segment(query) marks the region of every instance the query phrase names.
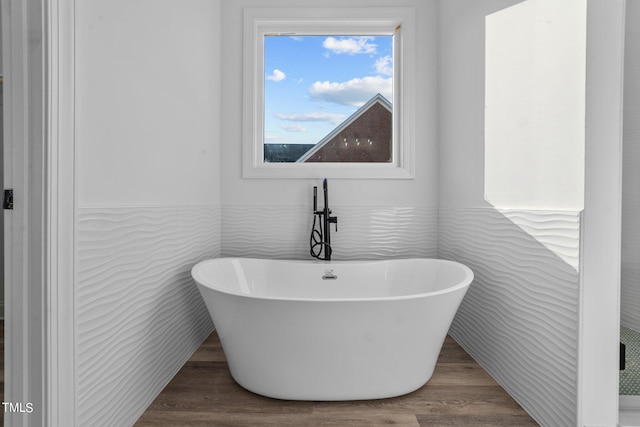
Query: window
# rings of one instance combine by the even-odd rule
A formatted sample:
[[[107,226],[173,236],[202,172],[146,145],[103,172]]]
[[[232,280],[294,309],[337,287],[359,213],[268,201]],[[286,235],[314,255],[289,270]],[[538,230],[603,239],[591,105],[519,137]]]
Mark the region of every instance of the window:
[[[413,178],[413,149],[414,73],[413,52],[415,46],[413,8],[251,8],[244,11],[244,72],[243,177],[248,178]]]
[[[391,162],[393,158],[392,147],[393,52],[393,35],[339,35],[325,36],[303,35],[264,35],[264,67],[265,71],[264,92],[264,162]]]

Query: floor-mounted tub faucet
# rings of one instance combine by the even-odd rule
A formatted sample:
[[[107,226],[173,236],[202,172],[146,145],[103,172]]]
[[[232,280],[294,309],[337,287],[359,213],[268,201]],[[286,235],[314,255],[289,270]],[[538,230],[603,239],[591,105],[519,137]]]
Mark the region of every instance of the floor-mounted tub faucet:
[[[313,186],[313,210],[314,218],[310,240],[310,252],[312,257],[319,259],[323,259],[327,261],[331,260],[331,256],[332,252],[329,227],[331,223],[335,224],[337,233],[337,226],[338,218],[331,215],[331,210],[329,209],[328,196],[328,188],[327,179],[323,179],[324,203],[324,208],[318,211],[317,204],[317,187]],[[319,224],[316,226],[316,220],[319,220]]]

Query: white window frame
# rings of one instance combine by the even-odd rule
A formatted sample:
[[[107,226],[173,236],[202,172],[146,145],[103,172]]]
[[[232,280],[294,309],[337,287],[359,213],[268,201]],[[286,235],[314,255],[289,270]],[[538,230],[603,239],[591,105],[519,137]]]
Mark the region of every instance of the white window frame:
[[[413,179],[415,172],[415,109],[416,66],[415,7],[358,7],[338,8],[308,7],[289,7],[285,8],[244,8],[243,46],[244,50],[243,83],[243,178],[306,178],[313,179],[324,178],[387,179]],[[393,160],[388,163],[264,163],[264,37],[269,34],[330,35],[394,35],[393,114]]]

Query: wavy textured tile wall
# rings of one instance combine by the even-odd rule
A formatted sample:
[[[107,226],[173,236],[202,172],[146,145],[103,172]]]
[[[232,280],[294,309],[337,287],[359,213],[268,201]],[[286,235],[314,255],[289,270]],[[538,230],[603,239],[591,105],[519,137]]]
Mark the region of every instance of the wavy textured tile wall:
[[[342,206],[332,206],[333,215],[338,216],[338,231],[331,225],[331,236],[334,259],[340,260],[417,257],[433,257],[437,255],[438,214],[437,208],[402,207]],[[263,257],[289,259],[308,259],[310,235],[313,219],[310,206],[246,206],[224,206],[222,216],[223,229],[222,234],[223,256]]]
[[[77,233],[76,330],[77,415],[78,425],[111,426],[131,425],[156,396],[213,328],[208,312],[190,275],[190,269],[199,259],[220,256],[220,208],[212,206],[193,207],[124,208],[78,209]]]
[[[580,213],[575,212],[521,211],[513,210],[501,212],[495,209],[451,209],[440,209],[439,222],[439,257],[461,261],[473,269],[476,277],[456,316],[450,332],[459,343],[541,424],[551,426],[576,424],[576,402],[579,277],[578,267]]]
[[[76,289],[78,421],[82,425],[124,425],[132,423],[212,328],[211,320],[189,275],[189,268],[200,259],[222,255],[303,259],[308,257],[308,241],[312,220],[308,207],[252,206],[227,206],[223,207],[79,209],[78,217],[78,268]],[[472,268],[477,276],[450,330],[457,340],[543,425],[575,425],[578,295],[579,213],[570,212],[499,211],[491,209],[446,209],[403,207],[335,207],[333,212],[339,217],[338,232],[333,234],[335,259],[434,256],[462,261]]]

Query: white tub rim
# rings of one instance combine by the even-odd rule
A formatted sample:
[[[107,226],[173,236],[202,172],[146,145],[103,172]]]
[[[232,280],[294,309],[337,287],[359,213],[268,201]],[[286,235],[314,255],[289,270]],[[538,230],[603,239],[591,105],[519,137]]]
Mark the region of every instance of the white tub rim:
[[[286,301],[310,303],[331,302],[339,303],[372,302],[382,302],[412,300],[437,296],[468,288],[474,280],[474,273],[469,267],[457,261],[435,258],[416,257],[412,258],[401,258],[357,260],[335,260],[327,261],[313,260],[279,259],[252,257],[218,257],[199,261],[191,270],[191,275],[198,285],[207,289],[227,295],[244,298],[258,300]],[[358,263],[362,264],[397,261],[425,260],[454,265],[464,271],[464,277],[459,283],[440,290],[405,295],[389,296],[363,297],[299,297],[249,294],[212,286],[205,281],[201,270],[204,263],[224,261],[246,260],[304,264],[329,266],[334,265]]]

